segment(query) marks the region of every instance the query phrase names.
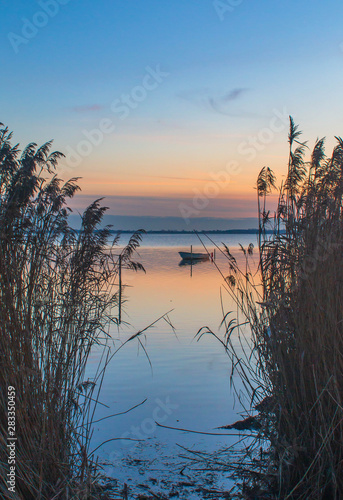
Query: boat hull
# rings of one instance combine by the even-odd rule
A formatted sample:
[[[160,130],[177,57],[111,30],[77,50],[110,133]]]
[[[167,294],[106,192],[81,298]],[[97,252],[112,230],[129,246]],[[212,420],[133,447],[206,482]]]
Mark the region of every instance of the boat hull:
[[[209,260],[209,256],[208,254],[200,253],[182,252],[179,252],[180,257],[184,260]]]

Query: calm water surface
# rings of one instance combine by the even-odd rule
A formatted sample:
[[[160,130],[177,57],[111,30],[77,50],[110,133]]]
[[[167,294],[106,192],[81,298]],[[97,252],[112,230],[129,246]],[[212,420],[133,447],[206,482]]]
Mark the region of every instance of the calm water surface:
[[[124,292],[126,301],[123,308],[122,318],[125,323],[111,333],[116,348],[134,333],[145,328],[167,312],[175,331],[163,319],[146,331],[141,339],[147,354],[136,340],[125,345],[112,359],[107,369],[100,398],[109,408],[98,406],[95,419],[116,413],[123,412],[146,399],[145,403],[128,413],[107,419],[95,425],[92,448],[109,439],[124,437],[130,440],[117,440],[104,444],[99,450],[99,456],[106,463],[105,472],[132,487],[137,492],[143,492],[137,484],[150,484],[152,490],[169,492],[172,482],[184,481],[196,474],[186,468],[183,476],[179,474],[182,450],[179,445],[193,450],[210,452],[233,444],[237,439],[229,436],[208,436],[171,430],[156,426],[155,421],[167,426],[206,432],[226,433],[215,428],[231,423],[239,418],[238,412],[242,410],[230,387],[231,364],[221,345],[210,335],[204,335],[198,343],[194,337],[200,328],[207,326],[222,336],[224,331],[218,329],[223,316],[220,295],[222,289],[225,312],[236,309],[235,304],[223,288],[224,282],[215,265],[208,261],[192,266],[180,266],[179,250],[189,251],[191,243],[194,251],[205,251],[195,235],[146,235],[137,258],[145,267],[147,273],[123,271],[123,282],[127,285]],[[244,255],[238,250],[238,242],[245,246],[251,242],[255,244],[256,237],[252,235],[210,235],[220,245],[223,240],[239,259]],[[228,485],[228,479],[224,476],[215,477],[208,473],[199,475],[199,481],[208,486],[214,481],[215,486]],[[216,262],[225,276],[229,274],[228,262],[217,250]],[[99,356],[96,351],[92,356],[89,368],[90,377],[97,366]],[[202,498],[198,494],[187,491],[184,498]],[[213,244],[207,240],[206,244],[210,252],[213,248]]]

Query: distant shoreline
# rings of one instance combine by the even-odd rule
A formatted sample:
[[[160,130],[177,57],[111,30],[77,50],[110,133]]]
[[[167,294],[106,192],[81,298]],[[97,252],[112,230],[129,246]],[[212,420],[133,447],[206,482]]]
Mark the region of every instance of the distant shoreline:
[[[193,233],[200,234],[258,234],[258,229],[243,229],[241,230],[235,229],[231,230],[204,230],[200,231],[182,230],[146,230],[144,234],[159,234],[163,235],[174,234],[182,235],[187,234],[195,234]],[[111,229],[111,233],[131,234],[135,232],[134,230],[115,230]],[[273,231],[266,231],[271,233]]]

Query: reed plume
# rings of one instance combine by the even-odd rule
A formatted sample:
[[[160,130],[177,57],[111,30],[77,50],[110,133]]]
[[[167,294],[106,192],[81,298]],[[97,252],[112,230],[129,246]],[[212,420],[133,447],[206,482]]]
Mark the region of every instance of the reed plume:
[[[51,141],[40,147],[31,142],[21,153],[18,145],[12,145],[12,134],[1,123],[0,128],[0,404],[0,493],[2,498],[29,499],[91,499],[97,490],[94,479],[97,472],[96,459],[88,455],[92,416],[101,380],[85,380],[85,368],[92,346],[106,344],[111,324],[117,322],[118,291],[115,283],[118,271],[117,258],[114,253],[117,236],[110,245],[111,231],[110,226],[102,227],[101,223],[106,207],[101,206],[101,200],[94,201],[83,213],[79,232],[69,225],[69,211],[67,203],[79,189],[76,177],[64,182],[54,173],[62,153],[51,151]],[[10,494],[6,481],[8,453],[7,387],[14,387],[16,398],[16,481],[15,494]],[[130,259],[140,242],[141,234],[136,233],[121,254],[122,264],[137,270],[143,267]]]

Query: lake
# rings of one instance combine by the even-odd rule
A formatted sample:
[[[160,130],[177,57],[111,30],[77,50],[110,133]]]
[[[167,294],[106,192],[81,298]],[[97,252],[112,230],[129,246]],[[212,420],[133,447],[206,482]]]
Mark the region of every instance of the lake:
[[[99,422],[94,427],[91,450],[108,439],[121,438],[102,445],[97,452],[104,463],[104,473],[117,479],[119,487],[126,483],[134,494],[147,492],[147,486],[156,493],[173,494],[173,485],[180,483],[179,498],[203,498],[197,489],[199,484],[206,488],[229,488],[231,483],[228,474],[196,471],[179,455],[186,455],[182,447],[198,452],[214,452],[232,445],[237,439],[218,427],[232,423],[240,418],[241,405],[230,386],[231,362],[220,343],[211,335],[205,335],[198,341],[194,338],[200,328],[207,326],[223,338],[223,328],[219,329],[224,311],[236,311],[236,305],[225,290],[227,286],[218,270],[217,265],[226,277],[229,273],[228,261],[217,249],[216,256],[216,265],[210,261],[181,266],[178,251],[189,251],[191,244],[195,252],[204,250],[196,235],[145,235],[137,259],[145,266],[146,273],[123,270],[124,296],[121,327],[111,331],[115,346],[112,351],[133,334],[145,328],[166,313],[175,330],[163,318],[141,336],[142,346],[135,339],[120,349],[109,363],[103,383],[100,401],[110,407],[98,406],[95,419],[122,412],[139,405],[131,411]],[[244,257],[237,244],[247,247],[251,242],[256,246],[256,235],[209,235],[221,247],[223,241],[240,260]],[[224,435],[205,435],[157,427],[155,421],[165,426]],[[99,354],[96,350],[91,356],[88,375],[91,376],[99,360]],[[209,251],[213,251],[213,243],[201,236]],[[241,381],[236,377],[235,382],[239,391]],[[198,484],[192,486],[194,479]]]

